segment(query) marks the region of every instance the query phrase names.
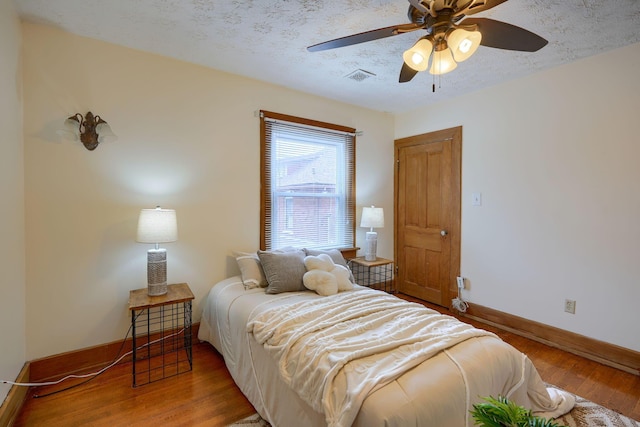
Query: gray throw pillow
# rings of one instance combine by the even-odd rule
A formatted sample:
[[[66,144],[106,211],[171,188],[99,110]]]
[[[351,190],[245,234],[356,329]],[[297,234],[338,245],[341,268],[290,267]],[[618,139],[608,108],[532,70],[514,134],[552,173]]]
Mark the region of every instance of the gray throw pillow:
[[[304,263],[305,251],[301,250],[294,250],[286,252],[258,251],[258,256],[268,284],[266,291],[269,294],[275,294],[284,292],[303,291],[307,290],[304,286],[303,281],[303,277],[306,272]]]

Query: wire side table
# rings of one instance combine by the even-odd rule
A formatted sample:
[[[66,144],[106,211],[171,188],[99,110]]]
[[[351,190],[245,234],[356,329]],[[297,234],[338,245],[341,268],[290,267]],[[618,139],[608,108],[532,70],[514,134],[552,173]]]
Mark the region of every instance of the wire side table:
[[[159,296],[148,296],[147,288],[130,291],[129,304],[129,309],[131,313],[132,341],[133,350],[132,359],[132,387],[146,384],[192,370],[192,303],[194,295],[186,283],[168,285],[166,294]]]
[[[360,285],[384,291],[390,293],[395,293],[395,289],[393,277],[393,267],[394,261],[383,258],[378,258],[374,261],[366,261],[364,257],[357,257],[349,261],[356,283]]]

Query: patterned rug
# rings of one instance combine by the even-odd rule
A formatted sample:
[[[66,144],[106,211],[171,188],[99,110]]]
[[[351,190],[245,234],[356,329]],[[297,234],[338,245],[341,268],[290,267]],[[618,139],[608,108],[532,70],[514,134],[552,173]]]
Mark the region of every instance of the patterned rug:
[[[569,413],[555,420],[559,425],[563,425],[569,427],[640,427],[640,423],[602,406],[598,405],[579,396],[576,396],[576,406]]]
[[[230,425],[227,427],[270,427],[269,423],[260,417],[260,415],[256,413],[256,414],[250,416],[244,419]]]
[[[640,422],[635,421],[616,412],[596,404],[576,395],[576,406],[567,414],[555,420],[557,423],[568,427],[640,427]],[[258,414],[255,414],[229,426],[230,427],[270,427],[269,423],[261,418]]]

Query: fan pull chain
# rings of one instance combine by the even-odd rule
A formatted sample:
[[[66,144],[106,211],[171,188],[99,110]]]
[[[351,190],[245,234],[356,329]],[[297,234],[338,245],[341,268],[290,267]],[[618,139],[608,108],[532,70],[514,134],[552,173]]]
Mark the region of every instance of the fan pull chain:
[[[435,79],[435,75],[432,75],[432,92],[435,93],[436,89]],[[441,89],[441,74],[439,74],[438,77],[438,89]]]
[[[436,92],[435,75],[432,75],[432,92],[434,93]],[[438,89],[441,89],[441,75],[438,75]]]

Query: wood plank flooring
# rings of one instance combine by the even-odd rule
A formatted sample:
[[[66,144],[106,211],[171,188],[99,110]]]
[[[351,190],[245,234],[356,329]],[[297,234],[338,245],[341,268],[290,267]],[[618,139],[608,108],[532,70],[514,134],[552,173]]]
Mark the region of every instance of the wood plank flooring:
[[[127,363],[115,366],[102,375],[82,386],[47,397],[33,398],[34,394],[42,395],[69,386],[72,381],[60,385],[35,388],[31,390],[14,426],[45,426],[49,427],[84,426],[106,426],[110,427],[130,425],[145,426],[160,425],[181,426],[225,426],[255,412],[253,408],[236,386],[229,374],[219,353],[207,343],[195,344],[193,371],[135,388],[131,388],[131,364]],[[462,319],[477,326],[497,333],[501,338],[529,356],[544,380],[590,400],[608,407],[636,420],[640,420],[640,377],[612,368],[487,325]]]

